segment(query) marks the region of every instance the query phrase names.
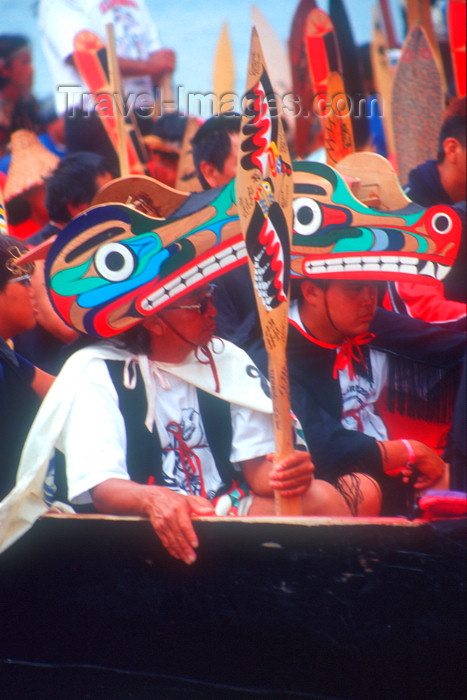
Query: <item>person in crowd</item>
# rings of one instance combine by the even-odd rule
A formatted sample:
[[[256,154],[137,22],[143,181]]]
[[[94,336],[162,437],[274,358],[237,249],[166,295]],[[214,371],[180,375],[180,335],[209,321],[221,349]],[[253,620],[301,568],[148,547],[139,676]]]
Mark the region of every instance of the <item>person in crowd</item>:
[[[228,183],[236,176],[237,168],[237,158],[240,139],[240,132],[241,116],[233,112],[225,112],[214,116],[206,120],[199,128],[192,140],[193,158],[198,178],[204,190],[211,189]]]
[[[64,322],[56,312],[50,301],[45,284],[45,259],[34,259],[34,253],[30,254],[26,253],[21,259],[21,264],[28,264],[28,260],[34,260],[34,269],[30,275],[30,284],[34,294],[35,306],[35,324],[32,328],[24,329],[12,338],[13,345],[16,352],[39,368],[52,375],[56,376],[66,358],[65,353],[66,348],[77,339],[78,333]]]
[[[377,309],[378,283],[368,280],[347,279],[323,279],[316,278],[293,280],[294,298],[290,307],[287,353],[292,407],[302,425],[318,476],[336,485],[343,474],[352,474],[352,484],[344,494],[353,512],[358,512],[362,486],[369,478],[382,495],[382,515],[408,515],[413,497],[412,488],[403,482],[410,480],[417,491],[428,488],[448,488],[448,476],[444,462],[438,453],[420,441],[403,434],[392,440],[377,407],[386,386],[392,384],[399,368],[410,391],[423,390],[423,374],[418,385],[415,370],[417,361],[455,369],[460,367],[465,351],[464,337],[413,319],[404,319],[388,311]],[[261,344],[250,347],[250,353],[262,370],[266,368],[266,356]],[[410,379],[403,372],[411,367]],[[438,397],[430,397],[427,402],[436,402]],[[417,407],[409,400],[411,411]]]
[[[91,103],[82,95],[88,91],[73,63],[73,41],[76,34],[83,30],[92,31],[106,43],[106,24],[112,23],[114,27],[117,54],[125,95],[136,98],[132,108],[143,134],[152,133],[154,122],[154,87],[160,85],[164,77],[171,74],[175,67],[175,53],[161,45],[158,32],[144,0],[102,2],[97,0],[78,3],[73,0],[39,0],[39,26],[44,50],[54,84],[62,87],[62,94],[57,90],[56,99],[57,113],[65,116],[65,133],[68,152],[87,150],[101,153],[117,168],[118,163],[114,149]],[[77,103],[75,105],[76,95],[80,92]],[[66,86],[70,86],[66,95]]]
[[[33,132],[23,129],[14,132],[11,137],[11,145],[12,157],[4,189],[4,196],[10,233],[21,239],[29,238],[46,224],[48,220],[48,215],[45,203],[45,180],[59,164],[59,158],[42,145],[37,137]]]
[[[240,138],[241,115],[231,112],[227,112],[211,117],[202,124],[192,140],[194,162],[198,178],[204,190],[223,186],[232,180],[236,175],[238,153]],[[217,319],[217,334],[231,341],[242,347],[250,334],[253,326],[257,323],[256,304],[248,266],[244,265],[223,275],[217,282],[216,295]]]
[[[11,135],[16,129],[27,129],[37,133],[42,130],[39,105],[31,93],[33,82],[33,71],[31,51],[28,39],[22,35],[2,34],[0,38],[0,157],[7,153]]]
[[[39,369],[12,349],[10,339],[17,334],[34,326],[36,322],[35,318],[34,297],[30,282],[31,265],[19,265],[16,260],[27,250],[21,241],[8,235],[0,235],[0,446],[0,499],[14,486],[16,472],[25,438],[42,399],[53,381],[53,377]]]
[[[454,205],[461,217],[463,224],[461,243],[455,264],[442,282],[435,286],[416,283],[389,283],[384,302],[385,307],[400,313],[465,332],[467,328],[467,314],[466,225],[466,216],[465,212],[467,159],[466,152],[466,97],[454,99],[448,107],[440,132],[437,160],[431,159],[421,164],[409,173],[409,179],[404,191],[411,199],[422,206],[447,205]]]
[[[64,349],[77,338],[77,333],[63,322],[52,307],[46,290],[44,274],[44,263],[47,252],[55,237],[72,218],[89,206],[98,190],[112,178],[103,156],[93,153],[82,152],[66,155],[46,181],[46,196],[45,201],[50,220],[44,227],[25,242],[28,246],[34,246],[31,251],[22,256],[21,263],[35,262],[35,269],[31,276],[31,284],[35,293],[36,325],[14,337],[14,347],[23,356],[45,371],[56,375],[65,359]]]
[[[50,176],[45,181],[45,204],[49,218],[48,223],[40,230],[26,240],[27,245],[35,246],[56,235],[74,216],[88,208],[99,189],[113,178],[114,174],[104,157],[99,154],[90,152],[77,152],[64,156]]]

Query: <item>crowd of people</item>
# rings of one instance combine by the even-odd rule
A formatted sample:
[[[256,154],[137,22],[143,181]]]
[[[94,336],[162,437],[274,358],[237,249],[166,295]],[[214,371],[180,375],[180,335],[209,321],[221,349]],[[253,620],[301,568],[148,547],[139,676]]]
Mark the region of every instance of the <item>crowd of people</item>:
[[[465,98],[452,100],[440,132],[438,159],[420,165],[410,174],[406,193],[421,206],[448,204],[457,208],[463,225],[460,253],[446,279],[436,285],[367,279],[321,279],[317,276],[292,281],[287,354],[294,422],[294,451],[274,462],[273,408],[267,381],[267,360],[247,264],[217,277],[215,286],[197,283],[159,308],[147,317],[130,315],[127,303],[118,308],[120,332],[109,334],[104,322],[87,335],[78,322],[65,322],[49,299],[45,258],[56,240],[74,235],[70,223],[86,213],[98,191],[118,174],[118,159],[95,111],[90,121],[75,105],[67,114],[59,103],[53,120],[41,120],[39,107],[32,94],[31,54],[27,38],[0,35],[0,155],[6,156],[3,189],[9,235],[0,234],[0,500],[10,498],[17,474],[42,473],[49,505],[56,499],[84,511],[147,516],[167,551],[188,564],[195,561],[198,541],[191,517],[205,515],[274,515],[276,493],[283,498],[300,497],[303,516],[413,516],[417,495],[432,489],[466,491],[465,354],[465,193],[466,185]],[[103,35],[106,21],[115,24],[119,64],[127,90],[154,94],[161,80],[175,69],[175,52],[163,47],[143,1],[70,3],[64,0],[40,0],[39,23],[56,84],[80,85],[72,59],[74,34],[87,28]],[[228,112],[204,121],[192,141],[194,164],[202,189],[216,195],[236,177],[241,116]],[[134,257],[109,241],[112,233],[100,234],[99,246],[114,245],[104,262],[111,282],[120,282],[120,265],[134,266]],[[397,391],[422,395],[407,397],[394,425],[386,406]],[[399,368],[424,380],[394,386]],[[142,131],[157,133],[157,124],[140,118]],[[180,220],[190,208],[190,198],[173,214]],[[442,426],[434,443],[431,419]],[[50,124],[59,122],[61,128],[47,132]]]

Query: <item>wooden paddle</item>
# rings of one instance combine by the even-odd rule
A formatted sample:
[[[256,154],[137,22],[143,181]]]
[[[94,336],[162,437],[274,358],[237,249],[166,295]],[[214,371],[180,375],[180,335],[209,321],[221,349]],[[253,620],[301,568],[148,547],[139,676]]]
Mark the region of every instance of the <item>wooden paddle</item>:
[[[294,145],[296,158],[304,158],[316,149],[312,133],[313,122],[317,122],[317,117],[313,112],[313,94],[305,43],[305,26],[306,18],[310,11],[316,8],[315,0],[301,0],[293,17],[289,41],[289,52],[292,78],[293,94],[297,96],[298,100],[296,118],[295,138]]]
[[[285,46],[266,17],[257,6],[253,4],[251,8],[252,22],[258,33],[262,49],[268,69],[269,77],[275,93],[279,96],[281,103],[281,116],[286,121],[288,132],[290,136],[290,141],[293,142],[296,127],[295,110],[289,108],[287,98],[292,92],[292,77],[289,56]]]
[[[110,84],[111,90],[116,100],[119,100],[123,108],[123,95],[116,49],[114,28],[112,23],[107,23],[106,28],[107,52]],[[130,173],[129,166],[128,153],[126,143],[126,133],[123,112],[117,104],[114,112],[117,130],[117,146],[116,148],[119,161],[120,177],[126,177]]]
[[[329,98],[331,104],[325,119],[325,127],[324,142],[326,154],[326,160],[327,164],[333,167],[343,158],[351,153],[355,153],[355,148],[351,115],[351,108],[345,90],[342,78],[340,74],[335,72],[329,72],[327,82],[327,87]]]
[[[394,74],[394,70],[391,68],[388,56],[388,45],[379,20],[378,13],[374,11],[373,18],[373,24],[372,41],[370,49],[371,62],[373,74],[374,84],[379,97],[387,153],[389,157],[394,157],[395,150],[394,143],[394,137],[392,125],[391,106],[392,87]]]
[[[272,86],[267,73],[257,32],[253,27],[250,48],[246,92],[249,101],[245,108],[241,126],[240,147],[236,183],[236,194],[241,225],[245,238],[249,264],[267,353],[274,416],[275,463],[294,450],[291,415],[286,350],[288,322],[288,303],[290,238],[293,216],[292,210],[293,184],[291,164],[284,132],[274,100],[266,97],[272,94]],[[285,498],[276,492],[276,509],[280,515],[301,515],[301,497]]]
[[[197,117],[193,116],[189,116],[185,128],[184,136],[182,142],[176,175],[175,184],[175,189],[185,192],[197,192],[202,191],[202,187],[197,175],[194,163],[193,154],[193,148],[191,142],[201,124]]]
[[[456,94],[459,98],[466,95],[466,0],[450,0],[448,7],[448,22],[449,42],[452,61]]]
[[[218,101],[218,113],[232,110],[232,99],[235,87],[235,74],[233,50],[229,30],[228,23],[224,22],[222,26],[215,52],[213,70],[213,93],[216,97]],[[230,97],[230,99],[224,100],[225,96]]]
[[[433,52],[442,81],[443,93],[447,91],[442,59],[438,41],[434,29],[431,12],[431,4],[430,0],[407,0],[407,6],[406,4],[408,33],[418,24],[422,26],[424,30],[429,43]]]
[[[406,184],[410,170],[430,158],[436,158],[438,140],[444,109],[443,88],[438,66],[425,32],[421,25],[416,23],[405,39],[400,58],[396,67],[393,84],[391,108],[395,150],[397,158],[397,169],[399,178],[402,184]]]
[[[117,111],[113,98],[108,69],[108,53],[105,45],[99,36],[87,30],[83,30],[74,36],[74,43],[73,60],[76,68],[89,90],[96,98],[96,110],[112,144],[118,155]],[[132,173],[145,173],[148,160],[148,154],[140,133],[133,110],[129,109],[125,122],[126,146],[128,154],[129,168]]]
[[[384,31],[386,42],[389,48],[399,48],[399,43],[396,37],[391,10],[388,0],[379,0],[379,4],[381,12],[383,22],[384,26]]]

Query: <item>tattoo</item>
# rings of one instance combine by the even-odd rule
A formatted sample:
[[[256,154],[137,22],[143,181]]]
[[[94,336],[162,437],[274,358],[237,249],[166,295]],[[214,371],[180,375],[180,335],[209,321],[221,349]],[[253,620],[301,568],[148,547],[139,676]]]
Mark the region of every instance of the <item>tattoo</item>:
[[[359,505],[363,502],[363,497],[360,486],[360,477],[353,473],[351,473],[343,477],[340,478],[336,481],[335,486],[336,490],[342,495],[349,509],[352,516],[359,516]]]
[[[388,457],[386,448],[383,441],[378,441],[378,444],[382,452],[383,459],[383,463],[386,463],[386,465],[388,461]]]

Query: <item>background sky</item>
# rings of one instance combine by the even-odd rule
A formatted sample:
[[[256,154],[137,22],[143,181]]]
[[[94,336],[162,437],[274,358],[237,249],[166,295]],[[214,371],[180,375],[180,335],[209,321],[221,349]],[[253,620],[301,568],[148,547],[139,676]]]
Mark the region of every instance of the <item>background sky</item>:
[[[147,0],[147,4],[159,30],[162,42],[177,52],[177,68],[174,78],[174,86],[183,85],[187,91],[206,93],[212,91],[212,69],[215,50],[223,21],[228,22],[236,63],[236,91],[239,95],[244,93],[251,29],[251,0],[163,0]],[[41,46],[34,9],[35,0],[0,0],[0,33],[25,33],[31,40],[34,54],[35,76],[34,92],[40,100],[54,92]],[[299,0],[256,0],[255,4],[266,17],[280,39],[285,44],[289,36],[292,19]],[[372,9],[377,0],[346,0],[346,4],[355,39],[359,44],[369,42],[371,35]],[[391,0],[393,7],[393,17],[399,35],[402,30],[399,8],[400,0]],[[328,0],[318,0],[317,5],[328,12]]]

